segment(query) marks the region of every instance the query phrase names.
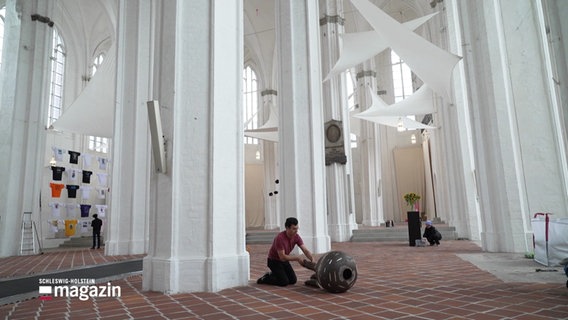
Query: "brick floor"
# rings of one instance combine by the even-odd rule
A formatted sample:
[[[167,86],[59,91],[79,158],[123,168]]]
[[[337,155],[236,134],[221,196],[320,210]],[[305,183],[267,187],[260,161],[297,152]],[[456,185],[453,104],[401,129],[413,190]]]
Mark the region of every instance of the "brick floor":
[[[357,261],[357,282],[348,292],[333,295],[321,289],[304,286],[303,283],[313,272],[294,264],[299,280],[297,284],[283,288],[256,284],[256,279],[266,272],[266,254],[270,245],[249,245],[251,278],[247,286],[228,289],[214,293],[166,294],[142,291],[142,275],[134,275],[111,283],[122,288],[122,296],[117,298],[91,298],[84,302],[76,298],[55,298],[45,301],[36,299],[0,306],[0,318],[11,319],[230,319],[256,320],[261,319],[482,319],[568,319],[568,290],[565,285],[566,278],[557,283],[506,282],[462,259],[457,255],[482,253],[478,246],[468,241],[444,241],[440,247],[409,247],[406,242],[384,243],[332,243],[332,249],[347,252]],[[113,257],[104,255],[103,250],[86,250],[49,251],[42,255],[0,259],[0,278],[10,278],[57,270],[64,270],[102,263],[108,263],[138,258],[142,255]]]

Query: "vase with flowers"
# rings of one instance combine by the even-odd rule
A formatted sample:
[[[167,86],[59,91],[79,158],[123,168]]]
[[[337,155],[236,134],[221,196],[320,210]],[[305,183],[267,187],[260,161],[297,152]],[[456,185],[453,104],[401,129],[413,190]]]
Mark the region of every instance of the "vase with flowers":
[[[411,210],[414,211],[418,211],[417,205],[418,199],[419,201],[421,197],[418,194],[414,193],[411,192],[404,195],[403,197],[407,205],[410,206]]]

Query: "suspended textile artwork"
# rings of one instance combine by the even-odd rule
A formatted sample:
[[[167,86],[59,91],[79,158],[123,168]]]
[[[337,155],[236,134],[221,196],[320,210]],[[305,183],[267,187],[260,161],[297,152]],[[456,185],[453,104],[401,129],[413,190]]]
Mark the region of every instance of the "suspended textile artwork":
[[[351,0],[352,3],[373,28],[375,32],[379,34],[386,44],[394,50],[419,78],[438,94],[442,96],[446,101],[450,101],[450,86],[453,69],[461,57],[450,53],[436,46],[407,28],[367,0]]]
[[[425,86],[423,86],[424,90],[418,90],[413,95],[408,98],[390,106],[385,103],[378,95],[368,88],[371,99],[371,106],[366,110],[354,115],[354,117],[365,120],[388,126],[400,128],[401,127],[407,130],[422,129],[435,129],[436,127],[424,124],[413,120],[406,115],[425,114],[434,112],[432,104],[431,91]],[[430,100],[425,98],[430,95]],[[410,99],[416,95],[414,99]]]
[[[339,34],[339,36],[342,40],[340,43],[341,47],[340,51],[341,53],[340,57],[328,75],[324,80],[325,81],[338,74],[369,59],[387,49],[389,45],[383,37],[378,33],[373,30],[371,31],[353,33]],[[412,31],[416,29],[427,21],[432,17],[437,14],[437,12],[403,23],[402,25],[409,30]]]
[[[260,127],[255,129],[248,129],[243,132],[245,136],[259,139],[274,142],[278,142],[279,138],[278,128],[279,122],[278,112],[277,109],[271,101],[267,101],[266,105],[269,111],[269,117],[267,121]]]
[[[52,125],[54,129],[66,132],[70,132],[90,135],[102,137],[112,138],[113,134],[115,104],[116,73],[115,50],[114,44],[109,50],[101,66],[83,90],[72,104],[64,110],[60,117]]]

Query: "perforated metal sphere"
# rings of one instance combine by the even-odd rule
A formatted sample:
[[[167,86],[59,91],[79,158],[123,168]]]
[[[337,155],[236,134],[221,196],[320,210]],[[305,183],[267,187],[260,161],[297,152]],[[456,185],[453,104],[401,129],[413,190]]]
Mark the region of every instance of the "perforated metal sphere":
[[[357,273],[356,262],[352,257],[341,251],[332,251],[323,255],[318,261],[315,268],[316,276],[318,282],[321,287],[327,291],[333,293],[341,293],[347,291],[355,284],[357,277]]]

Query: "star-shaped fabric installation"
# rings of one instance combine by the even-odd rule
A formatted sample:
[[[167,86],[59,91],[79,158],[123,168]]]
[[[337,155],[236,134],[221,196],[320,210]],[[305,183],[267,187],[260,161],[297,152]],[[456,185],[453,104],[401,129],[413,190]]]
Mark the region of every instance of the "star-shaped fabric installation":
[[[461,57],[450,53],[436,46],[410,30],[367,0],[351,0],[352,3],[380,36],[402,59],[412,70],[416,74],[438,94],[443,97],[446,101],[450,101],[450,85],[453,69]]]
[[[341,42],[340,57],[332,69],[324,80],[325,81],[338,74],[371,58],[380,53],[389,47],[389,45],[381,35],[373,30],[371,31],[354,33],[338,34],[342,40]],[[432,17],[437,14],[437,12],[403,23],[403,26],[412,31],[416,29],[427,21]]]

